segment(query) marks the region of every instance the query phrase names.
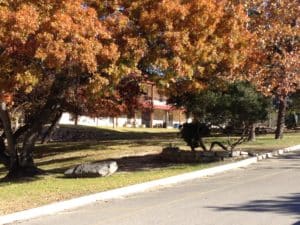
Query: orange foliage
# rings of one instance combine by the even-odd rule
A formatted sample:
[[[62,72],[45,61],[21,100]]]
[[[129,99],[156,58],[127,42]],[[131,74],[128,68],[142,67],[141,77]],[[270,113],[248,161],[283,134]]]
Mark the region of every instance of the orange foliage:
[[[261,0],[251,1],[246,0],[245,3],[250,10],[251,14],[250,15],[249,29],[256,34],[258,40],[255,46],[252,57],[249,58],[247,79],[251,80],[255,84],[266,94],[274,94],[280,97],[284,97],[295,90],[300,87],[300,68],[299,64],[300,46],[300,22],[299,18],[300,12],[300,5],[298,0],[264,1]]]
[[[31,74],[35,78],[28,84],[15,73],[8,75],[9,79],[13,81],[13,88],[9,91],[20,90],[22,84],[29,90],[40,81],[40,77],[50,76],[52,81],[59,77],[64,77],[70,84],[70,88],[76,84],[86,89],[89,94],[94,95],[106,89],[109,85],[113,86],[125,76],[133,73],[139,75],[145,73],[149,73],[159,81],[161,86],[166,88],[179,81],[183,83],[189,89],[200,89],[206,87],[209,82],[221,79],[232,80],[238,76],[252,47],[251,40],[255,37],[245,28],[249,21],[244,7],[232,0],[159,0],[155,1],[123,0],[106,1],[102,0],[24,0],[6,0],[4,4],[0,4],[0,48],[5,56],[18,61],[25,69],[39,67],[39,69],[27,73],[26,77]]]
[[[78,79],[85,74],[89,74],[89,79],[85,79],[95,91],[100,90],[102,85],[106,85],[108,82],[107,77],[102,75],[107,73],[106,69],[111,67],[119,58],[119,47],[115,44],[111,34],[105,22],[100,19],[96,10],[88,6],[81,0],[68,0],[60,1],[56,0],[22,1],[11,1],[7,0],[0,4],[0,51],[1,57],[0,68],[1,66],[0,88],[13,92],[25,88],[30,91],[38,82],[37,77],[42,76],[59,76],[63,73],[66,79],[74,78]],[[33,81],[28,84],[24,79]],[[32,70],[36,67],[40,69]]]

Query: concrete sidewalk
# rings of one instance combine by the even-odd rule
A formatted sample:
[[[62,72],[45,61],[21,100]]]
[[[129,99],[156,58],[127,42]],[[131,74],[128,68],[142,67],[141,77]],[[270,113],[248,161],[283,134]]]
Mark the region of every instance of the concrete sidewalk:
[[[225,172],[231,170],[243,167],[246,167],[259,161],[268,158],[270,158],[274,155],[281,155],[293,151],[300,151],[300,144],[289,148],[283,149],[249,158],[241,161],[211,168],[189,173],[149,182],[130,186],[113,190],[91,195],[86,196],[70,200],[60,202],[47,205],[37,208],[15,213],[3,216],[0,217],[0,224],[11,223],[17,221],[26,220],[38,217],[56,213],[66,210],[77,208],[86,205],[100,201],[108,200],[123,197],[161,187],[168,186],[192,180]]]

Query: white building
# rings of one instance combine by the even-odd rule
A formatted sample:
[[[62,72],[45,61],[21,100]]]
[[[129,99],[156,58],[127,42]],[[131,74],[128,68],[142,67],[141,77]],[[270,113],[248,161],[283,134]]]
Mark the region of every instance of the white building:
[[[186,123],[186,118],[185,114],[183,110],[176,109],[166,103],[166,97],[159,94],[156,88],[153,84],[149,83],[145,95],[141,97],[140,102],[141,100],[142,109],[136,113],[134,119],[128,119],[126,115],[117,118],[107,117],[94,118],[83,116],[79,116],[77,120],[78,125],[94,126],[111,127],[128,127],[132,126],[139,127],[177,127],[181,124]],[[60,119],[59,124],[75,124],[75,120],[73,116],[68,113],[64,113]]]

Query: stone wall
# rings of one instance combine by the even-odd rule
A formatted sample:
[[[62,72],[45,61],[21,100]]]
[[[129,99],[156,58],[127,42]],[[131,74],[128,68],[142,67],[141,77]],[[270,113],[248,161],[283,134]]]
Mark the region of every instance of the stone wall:
[[[179,148],[173,147],[167,147],[169,148],[164,148],[160,156],[161,159],[166,161],[180,163],[189,163],[210,162],[215,162],[224,160],[225,158],[229,158],[231,154],[229,153],[231,152],[221,151],[205,151],[207,152],[202,151],[198,151],[194,152],[181,150]]]

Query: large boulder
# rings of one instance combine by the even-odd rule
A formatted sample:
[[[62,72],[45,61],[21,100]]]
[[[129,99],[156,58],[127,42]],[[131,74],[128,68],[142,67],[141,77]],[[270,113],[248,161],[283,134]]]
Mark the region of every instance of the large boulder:
[[[106,162],[94,163],[89,163],[78,165],[74,167],[67,170],[64,174],[66,177],[73,178],[80,178],[105,177],[110,175],[114,173],[118,170],[118,167],[117,162],[113,161],[104,161]]]

